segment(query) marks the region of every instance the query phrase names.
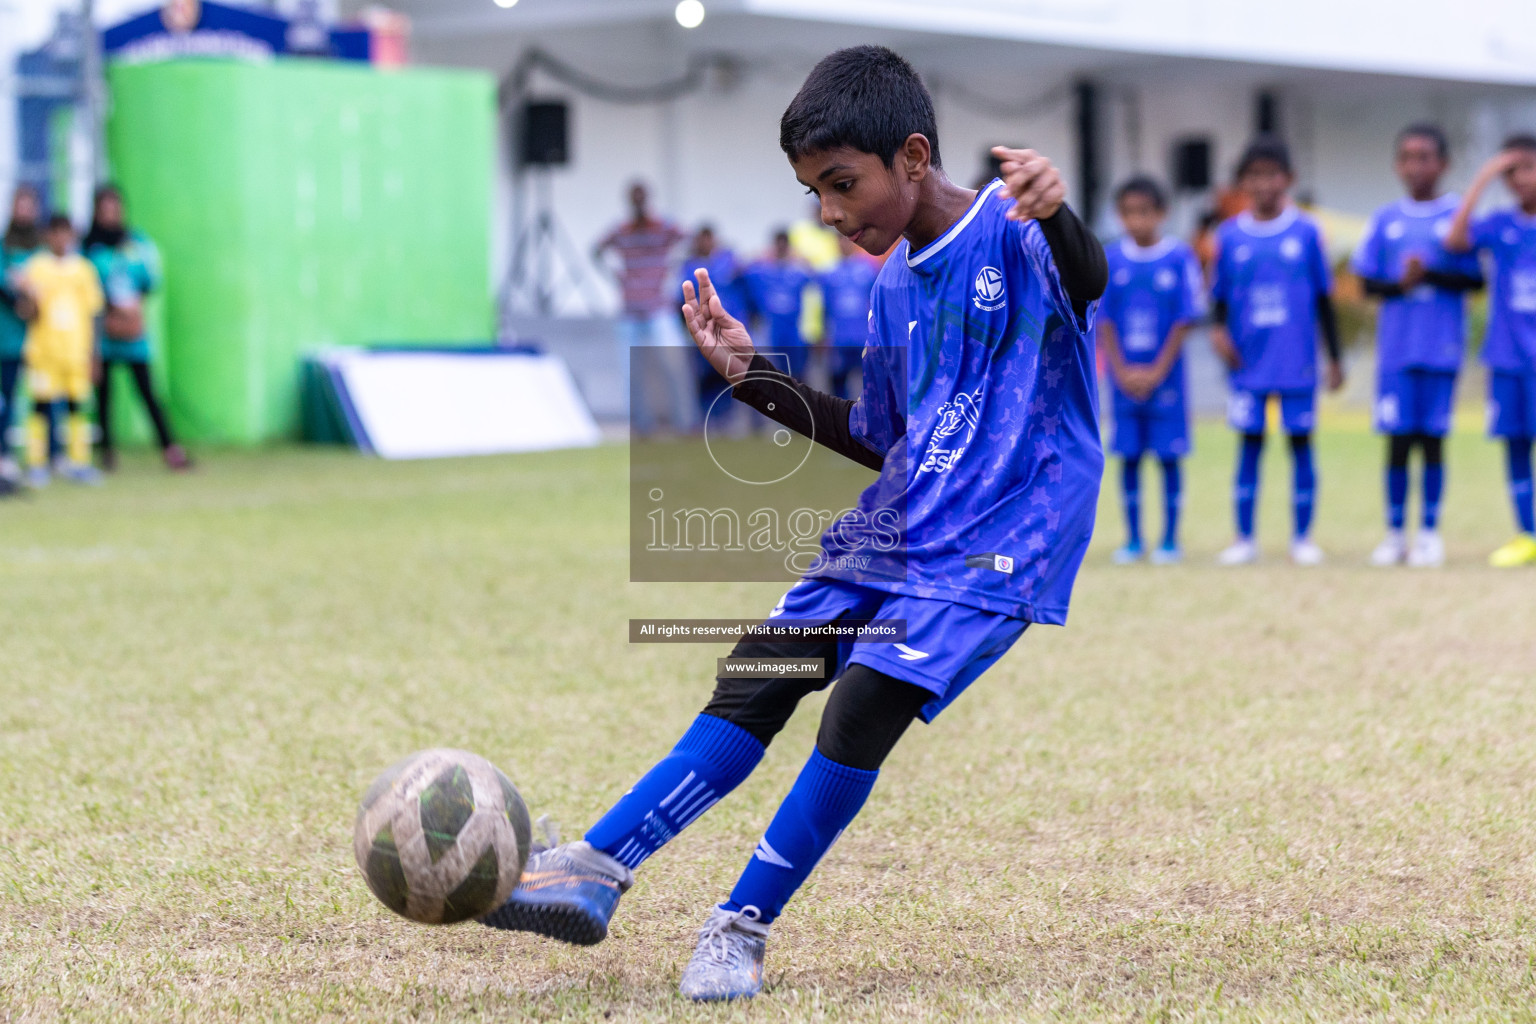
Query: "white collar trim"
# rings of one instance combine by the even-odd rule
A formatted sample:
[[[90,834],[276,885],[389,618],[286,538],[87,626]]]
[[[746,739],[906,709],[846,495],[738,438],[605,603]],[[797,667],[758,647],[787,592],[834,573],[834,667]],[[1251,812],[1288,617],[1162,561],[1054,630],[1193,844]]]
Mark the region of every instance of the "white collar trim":
[[[1446,193],[1434,199],[1423,201],[1416,201],[1406,197],[1400,200],[1398,205],[1401,212],[1409,216],[1422,217],[1434,215],[1459,206],[1459,197],[1453,193]]]
[[[916,253],[909,251],[906,257],[906,262],[909,268],[915,268],[940,252],[964,231],[969,224],[981,210],[983,202],[1002,186],[1001,180],[995,180],[978,195],[964,215],[939,238]]]
[[[1286,230],[1295,222],[1299,215],[1297,208],[1289,204],[1277,217],[1266,221],[1259,221],[1247,210],[1237,216],[1237,226],[1249,235],[1260,237],[1273,236]]]
[[[1147,248],[1140,246],[1128,235],[1121,239],[1120,245],[1122,253],[1126,258],[1138,262],[1150,262],[1160,258],[1170,252],[1177,243],[1177,239],[1172,236],[1166,236]]]

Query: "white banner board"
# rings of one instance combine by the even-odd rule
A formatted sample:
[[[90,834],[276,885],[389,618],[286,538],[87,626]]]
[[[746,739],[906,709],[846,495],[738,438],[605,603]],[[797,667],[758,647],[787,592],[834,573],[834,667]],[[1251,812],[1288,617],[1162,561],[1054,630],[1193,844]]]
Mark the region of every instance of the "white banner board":
[[[582,399],[563,360],[546,354],[481,350],[451,351],[334,350],[319,357],[329,370],[361,446],[387,459],[414,459],[532,451],[596,445],[601,433]]]

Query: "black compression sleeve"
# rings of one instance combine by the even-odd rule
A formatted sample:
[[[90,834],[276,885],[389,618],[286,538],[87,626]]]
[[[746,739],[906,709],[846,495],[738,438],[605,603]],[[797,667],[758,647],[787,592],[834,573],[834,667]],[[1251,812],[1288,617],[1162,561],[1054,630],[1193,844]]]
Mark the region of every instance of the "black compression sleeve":
[[[1383,279],[1363,278],[1361,280],[1365,293],[1371,296],[1388,299],[1402,297],[1405,293],[1400,283]]]
[[[1465,274],[1431,270],[1425,272],[1424,279],[1426,283],[1441,289],[1454,292],[1477,291],[1484,287],[1485,281],[1481,275],[1473,274]]]
[[[1088,304],[1102,295],[1108,283],[1107,261],[1101,243],[1064,202],[1055,214],[1038,222],[1050,249],[1063,285],[1078,314],[1082,314]]]
[[[733,388],[733,397],[771,419],[860,464],[877,471],[883,466],[883,453],[875,451],[852,436],[849,420],[853,402],[820,391],[778,370],[762,354],[753,357],[745,379]],[[793,391],[803,402],[791,399],[785,389]]]
[[[1323,336],[1325,348],[1330,359],[1336,362],[1341,359],[1341,349],[1336,314],[1330,296],[1325,293],[1318,296],[1316,306],[1319,323]]]

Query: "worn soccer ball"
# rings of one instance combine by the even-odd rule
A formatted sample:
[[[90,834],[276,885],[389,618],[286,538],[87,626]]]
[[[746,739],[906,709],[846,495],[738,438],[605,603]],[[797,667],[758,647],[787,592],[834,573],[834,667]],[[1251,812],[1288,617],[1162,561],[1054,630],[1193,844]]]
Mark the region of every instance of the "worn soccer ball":
[[[430,924],[450,924],[485,915],[503,904],[517,885],[528,856],[531,832],[528,812],[521,797],[507,776],[481,756],[453,749],[431,749],[414,754],[390,767],[375,780],[363,797],[354,829],[354,853],[370,889],[388,908],[413,921]]]

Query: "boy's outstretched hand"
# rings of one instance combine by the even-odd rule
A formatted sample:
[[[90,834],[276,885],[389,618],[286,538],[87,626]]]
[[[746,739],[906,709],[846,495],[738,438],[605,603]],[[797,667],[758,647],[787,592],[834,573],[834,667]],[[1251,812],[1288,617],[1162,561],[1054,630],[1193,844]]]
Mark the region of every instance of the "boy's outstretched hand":
[[[698,348],[713,368],[734,385],[745,375],[756,350],[744,325],[725,310],[706,270],[701,268],[695,271],[697,290],[692,282],[683,282],[684,303],[681,314]]]
[[[1003,184],[999,198],[1014,203],[1007,215],[1009,219],[1021,221],[1048,219],[1058,211],[1065,200],[1066,192],[1065,185],[1058,170],[1050,160],[1036,151],[1025,149],[1020,150],[997,146],[990,152],[1002,162],[999,171]]]

